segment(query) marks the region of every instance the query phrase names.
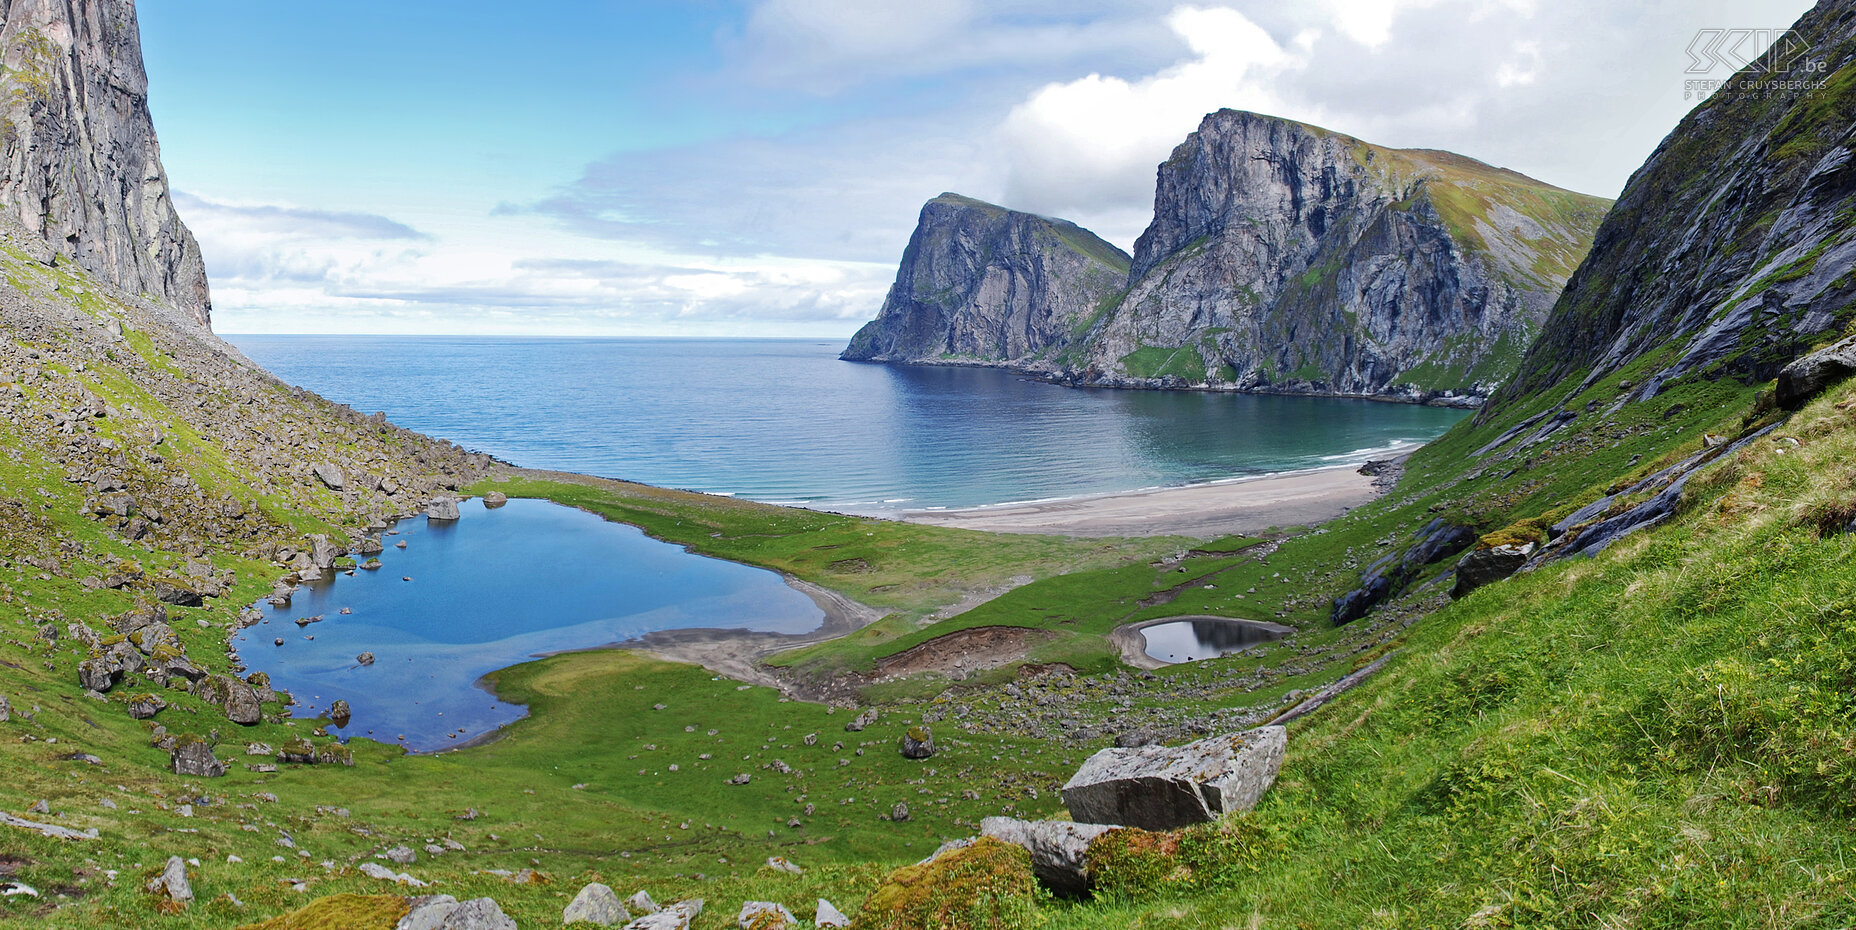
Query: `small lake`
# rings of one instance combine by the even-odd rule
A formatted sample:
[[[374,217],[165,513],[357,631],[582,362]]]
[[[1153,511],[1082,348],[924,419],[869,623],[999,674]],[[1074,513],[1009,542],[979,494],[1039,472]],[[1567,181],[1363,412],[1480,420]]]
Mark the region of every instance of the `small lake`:
[[[553,652],[592,648],[667,629],[721,628],[784,633],[810,632],[825,619],[821,607],[774,572],[694,554],[593,514],[544,501],[514,500],[494,509],[474,499],[461,504],[461,521],[429,524],[423,516],[400,522],[397,535],[383,535],[382,567],[299,588],[287,608],[258,604],[266,618],[234,636],[233,646],[248,669],[269,673],[274,686],[296,697],[298,718],[318,717],[338,698],[348,701],[354,716],[342,736],[362,735],[424,752],[458,745],[523,716],[523,707],[499,701],[476,684],[483,674]],[[356,657],[372,651],[375,663],[362,667]],[[296,618],[320,616],[322,620],[299,627]]]
[[[1287,629],[1242,621],[1214,618],[1188,618],[1143,627],[1139,632],[1146,640],[1146,655],[1163,662],[1178,663],[1202,660],[1241,652],[1263,643],[1279,640],[1285,635]]]

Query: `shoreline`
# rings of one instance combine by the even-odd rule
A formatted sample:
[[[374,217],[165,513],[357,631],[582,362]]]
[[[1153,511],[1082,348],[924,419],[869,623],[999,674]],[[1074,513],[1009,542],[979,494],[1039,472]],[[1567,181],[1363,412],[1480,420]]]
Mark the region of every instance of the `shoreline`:
[[[1384,492],[1373,475],[1360,473],[1363,463],[1351,463],[1257,476],[1233,478],[1195,484],[945,510],[914,509],[862,515],[928,525],[994,532],[1098,537],[1179,535],[1205,539],[1234,535],[1255,535],[1266,530],[1325,523],[1379,497]],[[1392,451],[1385,461],[1401,464],[1416,448]]]

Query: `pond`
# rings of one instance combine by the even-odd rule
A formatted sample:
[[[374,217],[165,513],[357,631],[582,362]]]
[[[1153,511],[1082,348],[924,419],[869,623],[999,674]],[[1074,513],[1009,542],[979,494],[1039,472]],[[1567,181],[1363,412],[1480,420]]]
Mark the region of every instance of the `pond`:
[[[593,514],[544,501],[514,500],[493,509],[475,500],[461,504],[463,519],[453,523],[408,519],[383,536],[382,566],[299,588],[288,607],[257,604],[265,618],[233,637],[234,650],[249,669],[268,673],[275,688],[291,691],[299,718],[321,716],[338,698],[349,702],[353,718],[341,736],[363,735],[424,752],[454,747],[523,716],[524,707],[500,701],[478,684],[484,674],[550,653],[605,646],[658,630],[712,628],[784,633],[809,633],[824,621],[823,609],[775,572],[698,555]],[[361,653],[373,653],[373,664],[360,664]]]
[[[1241,652],[1263,643],[1278,640],[1290,632],[1291,628],[1258,622],[1208,617],[1176,619],[1143,627],[1138,631],[1145,639],[1145,653],[1151,658],[1168,663],[1179,663],[1207,659]]]

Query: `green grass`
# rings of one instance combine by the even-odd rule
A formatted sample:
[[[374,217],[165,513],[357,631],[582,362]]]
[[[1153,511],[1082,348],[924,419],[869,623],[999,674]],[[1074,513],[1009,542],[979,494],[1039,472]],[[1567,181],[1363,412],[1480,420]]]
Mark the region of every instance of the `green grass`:
[[[1205,381],[1207,367],[1203,357],[1195,346],[1170,347],[1144,346],[1121,357],[1119,364],[1131,377],[1149,379],[1177,377],[1192,383]]]

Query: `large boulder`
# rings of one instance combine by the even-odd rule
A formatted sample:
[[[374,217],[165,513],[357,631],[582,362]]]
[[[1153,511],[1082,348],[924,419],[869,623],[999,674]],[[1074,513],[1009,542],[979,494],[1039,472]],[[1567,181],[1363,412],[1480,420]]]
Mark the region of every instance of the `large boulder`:
[[[195,608],[203,606],[204,600],[202,593],[187,588],[164,582],[157,582],[151,587],[155,597],[163,603],[175,606]]]
[[[1087,892],[1089,883],[1085,871],[1085,856],[1090,842],[1102,834],[1119,828],[1112,825],[1063,821],[1028,821],[1005,817],[988,817],[981,820],[980,835],[1022,847],[1030,853],[1034,873],[1045,886],[1058,893],[1079,896]]]
[[[428,502],[424,512],[430,522],[438,522],[455,521],[461,518],[457,500],[447,497],[437,497]]]
[[[1090,757],[1062,788],[1063,801],[1078,822],[1131,826],[1160,832],[1213,820],[1227,812],[1252,808],[1277,775],[1286,745],[1286,731],[1280,725],[1234,734],[1210,737],[1178,747],[1107,748]]]
[[[1520,545],[1502,545],[1474,551],[1464,556],[1455,569],[1455,584],[1452,591],[1452,598],[1461,598],[1478,588],[1511,576],[1521,568],[1537,548],[1535,543],[1530,542]]]
[[[147,883],[146,887],[149,892],[165,897],[175,904],[185,904],[195,899],[186,872],[186,863],[180,856],[171,856],[167,861],[162,872]]]
[[[232,722],[244,725],[254,725],[262,719],[262,706],[254,689],[247,683],[236,678],[222,675],[211,675],[201,681],[196,687],[196,694],[204,701],[221,707]]]
[[[177,738],[170,752],[170,766],[175,775],[199,777],[220,777],[225,774],[226,765],[214,756],[211,746],[196,736],[183,736]]]
[[[332,568],[337,558],[346,554],[346,549],[335,544],[327,535],[316,534],[308,537],[311,544],[310,559],[315,567],[325,571]]]
[[[588,923],[600,926],[615,926],[630,922],[631,916],[621,903],[615,892],[607,885],[595,882],[584,886],[563,911],[563,924]]]
[[[448,895],[434,895],[413,899],[410,911],[396,924],[396,930],[517,930],[517,924],[503,913],[495,901],[487,897],[460,902]]]
[[[909,728],[899,741],[899,751],[904,758],[915,760],[929,759],[936,751],[931,730],[927,725],[917,725]]]
[[[341,469],[332,463],[320,462],[312,466],[312,471],[315,477],[329,489],[339,491],[343,489],[346,482],[346,477]]]
[[[1780,406],[1789,409],[1799,408],[1826,388],[1856,371],[1856,335],[1791,362],[1780,371],[1775,385],[1776,399]]]
[[[338,699],[331,704],[329,711],[330,720],[339,728],[346,728],[352,720],[352,710],[348,702],[342,699]]]

